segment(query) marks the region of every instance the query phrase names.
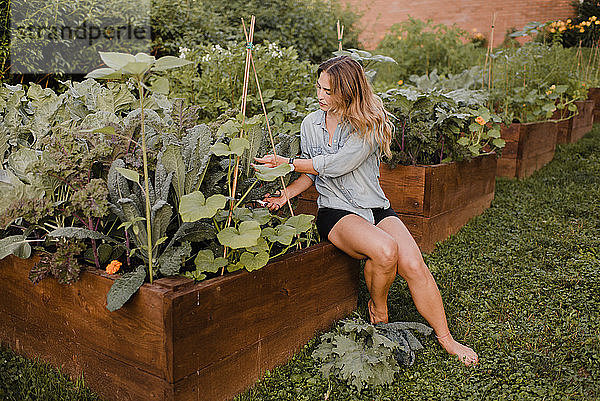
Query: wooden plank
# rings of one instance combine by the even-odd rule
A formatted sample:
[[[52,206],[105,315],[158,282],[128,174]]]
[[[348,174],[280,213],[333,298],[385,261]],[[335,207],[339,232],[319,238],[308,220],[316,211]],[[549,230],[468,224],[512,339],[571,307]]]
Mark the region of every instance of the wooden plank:
[[[468,203],[454,209],[446,211],[433,217],[423,219],[423,225],[427,234],[426,240],[422,242],[421,252],[432,252],[437,242],[444,241],[452,235],[456,233],[474,217],[480,215],[490,206],[494,196],[494,191],[483,195],[478,198],[472,200]]]
[[[109,355],[105,352],[89,348],[86,343],[86,338],[77,339],[62,336],[58,333],[48,329],[45,320],[39,320],[33,323],[31,319],[23,320],[10,314],[0,313],[0,320],[2,327],[0,331],[0,343],[7,345],[19,354],[31,358],[37,358],[58,368],[74,380],[83,375],[87,386],[107,400],[122,401],[172,401],[174,396],[173,385],[156,376]],[[102,336],[106,335],[107,330],[96,334]],[[69,324],[69,320],[62,320],[62,324]]]
[[[536,155],[522,160],[517,160],[517,172],[516,176],[521,179],[526,178],[530,176],[536,171],[540,169],[552,160],[555,152],[554,149],[543,154]]]
[[[405,214],[410,214],[421,215],[424,210],[425,178],[425,168],[422,166],[396,166],[393,170],[383,162],[380,167],[380,184],[384,192],[391,203],[392,208],[396,211]]]
[[[497,166],[497,159],[495,154],[477,156],[471,160],[443,165],[432,166],[427,169],[425,208],[423,217],[433,217],[451,210],[457,209],[472,202],[485,195],[494,193],[495,187],[495,178]]]
[[[346,255],[329,243],[323,243],[301,252],[296,252],[281,260],[270,264],[257,272],[230,275],[205,283],[200,283],[193,289],[180,292],[173,299],[173,318],[177,323],[173,329],[174,353],[174,381],[178,380],[223,358],[285,327],[291,316],[296,320],[314,319],[324,311],[330,309],[349,296],[357,297],[358,287],[359,262]]]
[[[175,396],[178,401],[188,400],[219,401],[229,400],[238,394],[249,388],[269,370],[284,363],[309,340],[319,333],[329,328],[332,322],[346,316],[356,308],[357,299],[353,296],[340,301],[338,306],[322,312],[323,320],[308,319],[304,320],[288,319],[287,325],[277,332],[264,337],[241,350],[233,354],[183,378],[175,384]],[[289,348],[289,343],[297,344],[293,348]],[[232,376],[236,378],[235,382],[231,381]]]
[[[528,129],[526,135],[523,135],[520,142],[519,155],[521,159],[534,158],[539,155],[545,154],[551,151],[553,152],[556,145],[557,127],[556,123],[552,122],[542,122],[540,123],[528,124]]]
[[[113,282],[111,278],[89,271],[83,271],[77,285],[61,285],[54,279],[44,279],[34,287],[27,277],[32,263],[28,260],[22,260],[11,256],[0,260],[0,269],[6,282],[11,284],[3,286],[0,296],[0,315],[10,314],[24,321],[36,321],[43,322],[48,332],[53,335],[88,344],[90,348],[101,350],[108,355],[121,360],[130,365],[162,377],[168,374],[163,346],[165,342],[163,322],[162,295],[168,290],[145,284],[126,306],[115,312],[110,312],[105,306],[106,295]],[[45,338],[40,338],[36,340],[42,347]]]
[[[507,158],[501,157],[497,162],[497,170],[496,175],[500,177],[505,177],[512,178],[516,177],[517,167],[517,158]]]
[[[520,133],[517,151],[515,155],[514,150],[514,146],[508,149],[503,149],[502,156],[498,161],[497,170],[497,175],[510,178],[514,177],[523,178],[529,176],[535,171],[553,159],[558,129],[557,124],[552,122],[540,122],[542,123],[512,124],[509,128],[504,127],[501,132],[502,137],[506,136],[514,139],[516,137],[515,133],[518,127]]]

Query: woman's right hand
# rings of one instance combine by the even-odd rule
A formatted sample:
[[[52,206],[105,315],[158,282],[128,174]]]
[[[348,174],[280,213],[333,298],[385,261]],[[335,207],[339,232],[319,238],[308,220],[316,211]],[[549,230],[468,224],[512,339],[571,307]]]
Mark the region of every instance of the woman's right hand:
[[[287,203],[287,199],[285,195],[285,191],[278,192],[280,193],[272,195],[268,193],[264,195],[263,201],[267,202],[266,207],[271,211],[277,211]]]

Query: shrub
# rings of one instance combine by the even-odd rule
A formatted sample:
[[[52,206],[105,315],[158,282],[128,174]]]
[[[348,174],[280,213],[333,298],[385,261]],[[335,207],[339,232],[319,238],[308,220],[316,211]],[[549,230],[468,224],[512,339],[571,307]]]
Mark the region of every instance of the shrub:
[[[470,41],[471,37],[467,32],[455,26],[448,26],[441,24],[434,25],[433,21],[429,20],[425,22],[414,18],[409,18],[408,20],[392,26],[389,32],[379,44],[377,48],[378,53],[392,57],[399,64],[382,66],[379,79],[392,83],[402,80],[406,81],[411,75],[420,75],[427,74],[436,69],[439,74],[458,73],[473,65],[482,63],[483,50]]]
[[[244,16],[248,29],[251,14],[256,16],[254,43],[261,43],[267,40],[273,42],[278,41],[282,47],[294,46],[303,59],[308,59],[315,63],[320,63],[331,56],[331,52],[337,49],[336,22],[339,18],[344,25],[344,47],[358,47],[358,33],[355,27],[359,16],[348,9],[344,9],[335,2],[326,2],[322,0],[295,0],[291,1],[279,0],[257,1],[259,0],[218,2],[173,2],[166,0],[160,0],[153,3],[153,30],[157,51],[161,53],[176,54],[180,46],[194,48],[199,45],[218,44],[224,48],[229,41],[244,41],[240,18]]]
[[[202,106],[199,110],[200,118],[205,121],[213,120],[228,109],[239,110],[243,86],[246,47],[244,43],[230,43],[226,48],[217,45],[203,45],[191,50],[181,47],[181,56],[193,62],[192,65],[170,72],[168,76],[172,84],[170,96],[184,98],[189,103]],[[313,101],[316,67],[308,61],[299,59],[298,53],[293,47],[283,48],[277,44],[266,41],[254,47],[253,56],[265,102],[269,111],[284,106],[281,100],[285,100],[285,111],[294,117],[304,116],[307,101]],[[254,75],[251,68],[249,78],[248,115],[257,114],[262,112]],[[302,115],[296,115],[293,110],[298,110]]]

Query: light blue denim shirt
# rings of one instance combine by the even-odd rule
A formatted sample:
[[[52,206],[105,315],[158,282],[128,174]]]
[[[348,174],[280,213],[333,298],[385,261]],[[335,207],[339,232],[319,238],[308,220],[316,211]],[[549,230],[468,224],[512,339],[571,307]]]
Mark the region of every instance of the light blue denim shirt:
[[[312,159],[313,168],[320,174],[316,175],[306,174],[314,181],[316,189],[319,194],[317,202],[319,208],[323,207],[347,210],[361,216],[373,224],[374,220],[371,208],[389,208],[390,204],[379,184],[379,149],[377,145],[373,146],[354,133],[354,129],[348,124],[339,124],[334,132],[331,146],[329,146],[329,134],[327,130],[325,119],[326,115],[324,111],[318,110],[306,116],[301,125],[301,142],[302,158]]]

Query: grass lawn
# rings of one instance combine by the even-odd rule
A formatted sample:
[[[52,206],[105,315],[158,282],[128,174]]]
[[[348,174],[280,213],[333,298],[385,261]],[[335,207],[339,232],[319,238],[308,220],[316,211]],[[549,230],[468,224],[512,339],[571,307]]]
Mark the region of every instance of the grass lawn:
[[[480,356],[480,365],[468,369],[447,355],[433,339],[424,339],[425,349],[419,352],[414,366],[403,369],[391,387],[364,390],[358,393],[340,381],[322,379],[309,355],[317,343],[314,339],[289,363],[271,372],[251,390],[238,397],[236,401],[295,400],[482,400],[600,400],[600,124],[577,144],[558,147],[554,161],[525,181],[498,179],[493,206],[426,257],[442,293],[451,328],[456,338],[474,347]],[[16,356],[6,349],[0,349],[0,400],[98,400],[79,386],[71,384],[54,371]],[[398,277],[391,290],[389,302],[391,321],[423,321],[417,312],[404,282]],[[363,282],[358,309],[365,317],[368,295]]]

